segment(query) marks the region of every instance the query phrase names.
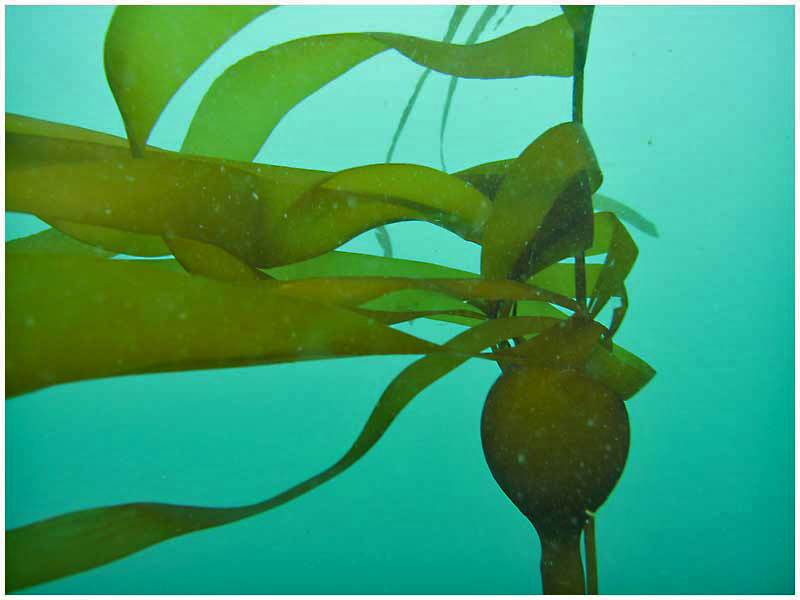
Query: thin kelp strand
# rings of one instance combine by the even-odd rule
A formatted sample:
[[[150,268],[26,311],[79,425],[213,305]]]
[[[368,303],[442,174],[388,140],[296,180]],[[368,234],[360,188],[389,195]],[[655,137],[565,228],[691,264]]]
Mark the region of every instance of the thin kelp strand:
[[[457,76],[451,76],[449,84],[443,112],[440,130],[440,138],[439,142],[440,158],[442,170],[446,172],[447,170],[444,158],[443,145],[444,134],[451,104],[458,80]],[[492,17],[496,13],[498,6],[486,6],[469,35],[465,43],[470,44],[475,42],[483,31]]]

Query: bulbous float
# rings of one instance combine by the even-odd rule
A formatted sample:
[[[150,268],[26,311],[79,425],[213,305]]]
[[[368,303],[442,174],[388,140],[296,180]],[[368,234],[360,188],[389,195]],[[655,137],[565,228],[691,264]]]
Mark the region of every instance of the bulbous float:
[[[486,460],[493,476],[506,495],[531,522],[539,535],[542,547],[541,573],[544,594],[582,594],[585,590],[579,542],[588,511],[594,513],[608,497],[620,477],[627,458],[630,436],[628,417],[623,400],[603,385],[579,370],[534,366],[507,372],[499,377],[488,394],[481,418],[481,437]]]

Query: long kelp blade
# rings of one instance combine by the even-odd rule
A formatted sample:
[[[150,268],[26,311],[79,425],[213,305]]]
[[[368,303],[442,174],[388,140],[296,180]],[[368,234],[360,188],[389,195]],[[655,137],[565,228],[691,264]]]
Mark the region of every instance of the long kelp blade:
[[[448,87],[443,110],[440,128],[440,137],[439,144],[441,168],[446,172],[447,170],[444,158],[444,135],[449,114],[450,108],[457,84],[458,80],[457,76],[451,76]],[[486,6],[476,22],[465,43],[468,44],[473,44],[484,30],[489,21],[496,12],[498,7],[494,5],[490,6]]]
[[[32,254],[90,256],[102,258],[109,258],[115,254],[101,248],[78,241],[56,229],[51,228],[40,232],[5,242],[5,253],[10,254],[19,253]]]
[[[15,253],[6,256],[6,394],[12,396],[59,383],[118,375],[251,365],[345,356],[384,354],[423,354],[437,349],[436,345],[392,329],[340,307],[274,293],[274,282],[229,283],[173,272],[149,264],[153,261],[121,261],[69,256],[44,256]]]
[[[81,510],[40,521],[11,530],[6,535],[7,568],[6,581],[8,591],[15,591],[110,563],[147,547],[177,536],[229,523],[270,510],[310,491],[341,473],[358,461],[383,435],[402,409],[423,389],[449,372],[469,357],[461,353],[475,353],[504,339],[519,336],[542,329],[550,320],[532,318],[495,319],[464,332],[445,345],[454,354],[449,360],[438,360],[431,355],[413,363],[399,374],[385,390],[357,439],[343,457],[330,467],[282,493],[261,502],[241,507],[215,508],[143,502]]]
[[[592,147],[582,126],[574,122],[567,122],[551,128],[535,139],[509,167],[492,204],[492,211],[484,231],[481,260],[481,274],[489,278],[504,278],[513,273],[521,278],[531,273],[515,272],[530,246],[539,238],[548,236],[550,232],[543,227],[547,216],[562,193],[581,172],[585,172],[590,193],[595,191],[603,180]]]
[[[265,267],[296,262],[328,251],[370,228],[389,222],[416,219],[436,224],[477,242],[490,209],[489,200],[463,181],[424,166],[392,164],[361,167],[334,174],[187,156],[156,152],[142,159],[124,157],[31,165],[13,160],[6,173],[6,210],[28,212],[52,223],[62,221],[131,233],[130,247],[123,247],[127,234],[112,240],[90,240],[109,250],[135,255],[137,245],[164,247],[157,241],[137,236],[181,237],[218,246],[252,266]],[[47,145],[59,145],[59,139],[38,139]]]
[[[267,6],[161,6],[117,6],[110,22],[104,45],[104,60],[106,76],[123,120],[134,156],[140,156],[151,130],[170,99],[187,78],[218,48],[235,33],[258,16],[275,7]]]
[[[424,84],[431,72],[431,68],[426,68],[420,76],[410,97],[404,108],[393,136],[385,160],[386,164],[391,162],[397,143]],[[469,7],[465,5],[456,5],[454,9],[445,35],[442,41],[446,43],[451,42]],[[390,235],[384,225],[375,230],[377,240],[383,251],[384,256],[393,257],[393,252]]]
[[[563,15],[537,25],[524,28],[482,44],[458,45],[391,33],[350,33],[316,36],[294,40],[248,56],[225,71],[212,85],[204,97],[193,119],[182,148],[186,152],[243,160],[252,160],[281,118],[304,98],[361,62],[385,50],[394,49],[421,65],[447,74],[477,78],[501,78],[541,75],[568,76],[572,74],[572,29]],[[258,110],[241,110],[242,106],[258,106]]]
[[[620,293],[622,285],[630,272],[638,254],[638,248],[625,227],[613,213],[598,213],[597,217],[608,221],[612,229],[611,239],[605,262],[590,297],[589,311],[593,319],[599,313],[611,297]]]
[[[394,151],[402,131],[425,81],[433,69],[426,68],[420,76],[416,84],[412,94],[402,112],[400,120],[393,135],[385,161],[387,163],[391,162]],[[446,43],[450,43],[454,37],[457,30],[469,7],[465,5],[457,5],[454,8],[448,27],[448,29],[442,41]]]

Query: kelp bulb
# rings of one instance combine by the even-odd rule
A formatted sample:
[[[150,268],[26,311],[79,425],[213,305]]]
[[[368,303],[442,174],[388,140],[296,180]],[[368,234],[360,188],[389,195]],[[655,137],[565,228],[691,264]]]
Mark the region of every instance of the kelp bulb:
[[[588,511],[594,513],[608,497],[622,473],[629,447],[629,421],[623,401],[604,386],[579,371],[540,367],[530,367],[502,374],[490,390],[484,406],[481,422],[482,445],[488,466],[501,489],[535,527],[542,543],[542,574],[545,593],[583,593],[583,576],[579,547],[580,534]]]

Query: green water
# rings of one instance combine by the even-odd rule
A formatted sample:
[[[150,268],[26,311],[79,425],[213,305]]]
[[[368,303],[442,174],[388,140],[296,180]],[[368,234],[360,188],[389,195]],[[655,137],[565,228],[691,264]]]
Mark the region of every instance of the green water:
[[[587,65],[584,120],[606,178],[601,191],[634,207],[658,224],[660,239],[631,230],[641,255],[627,283],[631,305],[617,341],[651,363],[659,373],[628,405],[632,432],[631,453],[622,479],[597,519],[600,591],[609,594],[790,594],[795,590],[793,301],[794,241],[793,7],[602,7],[596,9]],[[284,507],[235,524],[174,539],[102,568],[26,590],[37,594],[540,594],[538,542],[531,527],[495,485],[483,460],[478,429],[481,406],[498,368],[472,360],[418,396],[373,450],[347,473]],[[413,357],[388,357],[120,378],[69,384],[14,398],[6,404],[6,527],[12,527],[78,509],[137,500],[216,506],[245,504],[273,495],[331,464],[348,448],[384,387]],[[6,7],[6,111],[125,135],[102,71],[102,41],[112,7]],[[280,123],[256,161],[332,170],[383,161],[395,126],[422,68],[387,51],[354,69],[302,103]],[[535,78],[459,82],[444,145],[450,171],[516,155],[546,128],[570,118],[570,80]],[[155,128],[149,143],[177,150],[194,109],[211,80],[236,59],[291,38],[321,33],[386,30],[441,39],[452,7],[325,7],[293,6],[269,12],[242,32],[181,89]],[[396,255],[477,271],[479,248],[426,223],[390,225]],[[393,159],[438,167],[439,120],[449,77],[430,76]],[[557,7],[516,7],[492,37],[558,14]],[[45,228],[31,216],[6,214],[6,240]],[[448,324],[416,322],[405,330],[440,341],[456,332]],[[345,250],[380,252],[370,232],[346,244]],[[475,8],[455,42],[462,42],[480,11]]]

